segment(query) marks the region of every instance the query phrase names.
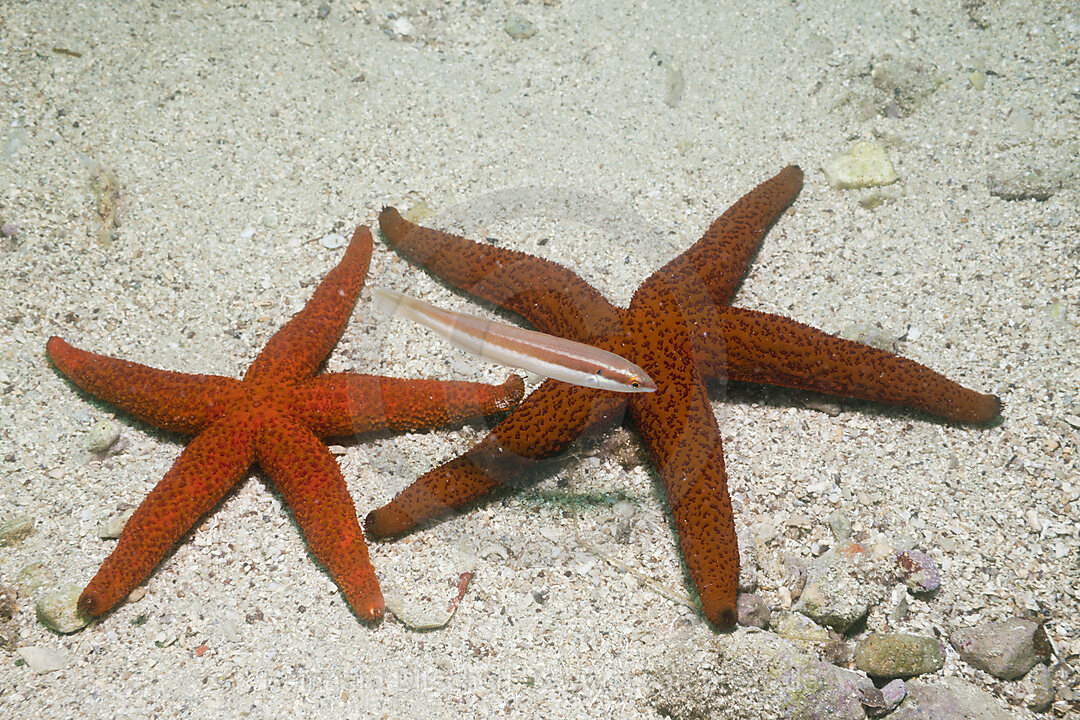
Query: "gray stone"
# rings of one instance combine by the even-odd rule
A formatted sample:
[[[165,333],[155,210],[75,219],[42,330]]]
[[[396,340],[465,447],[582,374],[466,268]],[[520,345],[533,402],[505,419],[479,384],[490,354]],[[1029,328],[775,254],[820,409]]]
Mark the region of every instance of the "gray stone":
[[[707,718],[724,718],[730,720],[760,720],[764,718],[787,718],[793,720],[864,720],[865,714],[860,701],[860,690],[871,684],[865,678],[807,655],[793,643],[770,633],[740,631],[717,640],[686,634],[683,639],[676,639],[649,671],[651,679],[647,701],[660,715],[678,720],[703,720]]]
[[[67,634],[80,630],[90,622],[91,618],[81,613],[76,605],[83,588],[80,584],[68,583],[57,590],[49,593],[40,598],[35,605],[36,614],[39,622],[54,631]]]
[[[898,709],[890,716],[888,720],[1010,720],[1012,714],[1003,708],[1000,702],[987,692],[958,678],[943,678],[932,686],[918,680],[907,683],[907,697]]]
[[[738,587],[740,593],[754,593],[758,588],[758,561],[757,542],[752,529],[744,527],[737,531],[739,556],[740,561]]]
[[[872,633],[858,642],[855,651],[855,666],[875,678],[895,678],[910,677],[936,671],[942,668],[944,663],[944,653],[940,642],[935,638],[899,633]]]
[[[1049,641],[1042,626],[1036,621],[1015,617],[1001,623],[986,623],[972,628],[958,629],[950,635],[950,642],[965,662],[1000,679],[1011,680],[1023,677],[1036,663],[1048,661],[1051,651]]]
[[[767,629],[771,622],[771,613],[765,601],[757,593],[740,593],[737,598],[737,606],[738,624],[745,627],[756,627],[762,629]]]
[[[891,582],[894,570],[883,566],[880,558],[857,543],[853,542],[830,550],[814,561],[809,571],[806,584],[795,609],[820,624],[831,627],[840,633],[844,633],[867,614],[870,606],[882,600],[888,591],[883,581]]]
[[[850,541],[852,532],[852,522],[842,510],[836,509],[827,517],[827,523],[834,540],[838,543],[847,543]]]
[[[1021,681],[1022,688],[1024,693],[1024,704],[1033,711],[1040,713],[1047,712],[1054,702],[1055,696],[1051,671],[1047,665],[1039,664],[1026,674]]]
[[[528,39],[534,36],[537,32],[537,28],[535,24],[523,16],[517,13],[511,13],[506,19],[504,23],[504,31],[511,37],[516,40]]]
[[[111,419],[103,418],[96,423],[88,435],[85,441],[87,449],[91,452],[99,455],[105,453],[114,446],[120,437],[121,431],[121,427],[118,423]]]
[[[906,696],[907,691],[905,682],[900,679],[894,679],[879,689],[871,684],[860,689],[860,699],[869,717],[884,717],[893,711]]]

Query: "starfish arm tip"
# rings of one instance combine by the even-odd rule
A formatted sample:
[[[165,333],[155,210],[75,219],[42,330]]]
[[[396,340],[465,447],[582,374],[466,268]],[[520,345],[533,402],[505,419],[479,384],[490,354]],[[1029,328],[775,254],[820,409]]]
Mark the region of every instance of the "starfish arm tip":
[[[77,604],[78,611],[82,614],[91,617],[99,617],[109,610],[119,602],[117,601],[110,604],[96,591],[91,586],[87,586],[83,591],[78,599]]]
[[[998,396],[991,394],[983,395],[981,401],[978,405],[973,421],[980,424],[986,424],[992,422],[1001,416],[1004,406],[1002,401]]]
[[[703,609],[709,622],[716,628],[723,631],[731,630],[736,626],[737,620],[737,611],[735,606],[731,604],[725,604],[715,608]]]
[[[392,534],[385,525],[385,521],[380,519],[381,517],[377,510],[371,510],[365,517],[363,523],[363,527],[367,535],[377,540],[384,539]]]
[[[380,593],[377,597],[369,598],[365,603],[358,603],[355,607],[358,616],[364,621],[370,623],[377,623],[384,617],[385,611],[385,603],[384,599]]]
[[[56,365],[60,356],[71,349],[71,346],[62,338],[58,336],[52,336],[47,340],[46,347],[46,353],[50,360]]]
[[[499,409],[503,410],[511,408],[518,404],[524,395],[525,386],[523,378],[515,374],[511,374],[500,386],[506,393],[506,396],[499,401]]]

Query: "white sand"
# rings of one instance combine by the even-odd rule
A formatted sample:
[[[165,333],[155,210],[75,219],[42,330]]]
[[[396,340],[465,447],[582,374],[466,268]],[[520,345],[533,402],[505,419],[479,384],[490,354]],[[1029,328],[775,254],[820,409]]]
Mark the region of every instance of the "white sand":
[[[619,304],[655,268],[685,248],[736,198],[790,162],[807,170],[806,186],[791,211],[768,236],[736,302],[839,332],[867,323],[900,340],[899,352],[1005,401],[1004,422],[987,430],[952,426],[912,413],[858,404],[834,416],[804,407],[805,395],[776,390],[715,392],[739,526],[777,525],[769,563],[830,538],[824,518],[840,507],[860,532],[932,550],[942,570],[944,590],[930,602],[915,602],[906,629],[923,634],[1034,611],[1065,654],[1080,652],[1078,522],[1078,154],[1080,18],[1073,3],[1009,0],[973,10],[989,27],[978,29],[958,2],[828,2],[636,3],[617,11],[608,3],[356,2],[333,2],[322,20],[316,3],[270,4],[45,2],[0,5],[0,77],[6,113],[0,135],[0,215],[22,229],[0,252],[0,520],[26,514],[37,520],[32,536],[0,551],[0,582],[11,585],[24,565],[43,562],[57,583],[87,581],[114,544],[96,536],[102,520],[139,501],[174,461],[183,439],[155,432],[74,391],[44,358],[45,339],[56,333],[85,348],[177,370],[237,376],[340,256],[317,240],[374,220],[382,205],[431,207],[429,221],[568,264]],[[35,622],[32,600],[19,599],[19,643],[63,651],[68,668],[42,676],[0,653],[0,713],[7,717],[651,717],[645,671],[675,629],[692,623],[703,643],[720,642],[694,613],[601,559],[576,538],[681,596],[688,593],[658,484],[633,432],[615,430],[556,466],[538,486],[372,551],[385,590],[413,606],[443,607],[463,570],[476,572],[454,621],[443,630],[418,635],[391,618],[374,628],[359,623],[307,550],[277,495],[253,475],[148,578],[146,595],[77,634],[59,637]],[[422,331],[372,314],[367,290],[328,367],[394,375],[499,381],[505,371],[478,364]],[[485,429],[478,423],[459,430],[351,441],[339,458],[361,514],[387,501],[415,476],[471,446]],[[826,184],[819,166],[861,137],[884,143],[901,179],[872,211],[859,205],[872,191],[839,191]],[[369,279],[455,309],[479,309],[392,254],[378,238]],[[902,118],[883,116],[886,59],[922,62],[936,90]],[[1063,187],[1044,202],[991,197],[989,180],[1031,172],[1064,176]],[[120,192],[115,239],[104,242],[91,174],[110,171]],[[560,496],[623,492],[634,506],[629,543],[615,539],[619,516],[611,503],[568,504]],[[84,449],[95,422],[116,417],[126,449],[101,461]],[[1016,684],[989,683],[950,652],[944,674],[965,676],[1005,697]],[[513,40],[503,25],[514,12],[536,23],[534,37]],[[796,513],[813,519],[809,532],[784,525]],[[985,71],[985,89],[972,87],[972,71]]]

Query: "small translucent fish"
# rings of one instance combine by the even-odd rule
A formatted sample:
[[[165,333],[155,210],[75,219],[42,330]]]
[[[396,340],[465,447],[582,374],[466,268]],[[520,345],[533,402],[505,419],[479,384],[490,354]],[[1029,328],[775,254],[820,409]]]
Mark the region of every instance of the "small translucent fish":
[[[375,307],[386,314],[396,314],[427,327],[455,346],[489,361],[521,369],[560,381],[597,389],[631,393],[656,391],[656,385],[641,368],[618,355],[592,346],[501,322],[484,319],[464,313],[448,311],[399,292],[377,287],[372,289]]]

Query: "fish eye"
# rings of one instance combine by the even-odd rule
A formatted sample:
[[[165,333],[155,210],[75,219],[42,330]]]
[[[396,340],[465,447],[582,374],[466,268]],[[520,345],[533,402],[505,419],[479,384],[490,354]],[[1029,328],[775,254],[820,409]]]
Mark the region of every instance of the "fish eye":
[[[636,379],[631,381],[631,387],[635,389],[640,387],[640,382]]]

